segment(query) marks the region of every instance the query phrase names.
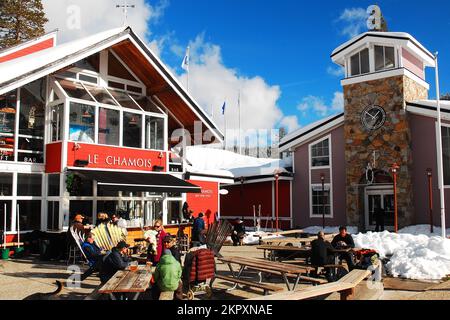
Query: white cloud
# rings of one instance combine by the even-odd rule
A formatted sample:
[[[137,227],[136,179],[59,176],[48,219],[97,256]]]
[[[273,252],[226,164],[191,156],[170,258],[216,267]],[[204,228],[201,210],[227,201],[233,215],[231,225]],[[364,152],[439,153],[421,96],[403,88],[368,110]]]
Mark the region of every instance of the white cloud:
[[[300,128],[300,126],[298,122],[298,117],[294,115],[290,116],[286,116],[280,121],[280,125],[286,128],[287,132],[289,133]]]
[[[58,28],[58,40],[60,43],[88,36],[106,30],[120,27],[123,23],[124,18],[122,9],[116,8],[116,4],[120,4],[123,1],[99,0],[43,0],[44,10],[49,21],[46,25],[47,32]],[[139,36],[144,40],[148,40],[152,35],[148,27],[149,23],[157,23],[159,19],[163,16],[165,10],[169,4],[169,0],[161,0],[153,6],[144,0],[129,0],[128,5],[136,5],[128,10],[128,23]],[[159,54],[163,40],[157,39],[152,39],[148,45]]]
[[[220,109],[226,100],[226,129],[239,128],[238,93],[241,92],[241,129],[273,129],[283,118],[283,113],[277,104],[281,94],[279,86],[268,84],[261,76],[248,77],[239,74],[237,70],[227,67],[222,60],[221,48],[217,45],[205,42],[204,35],[200,33],[190,44],[190,63],[189,86],[190,92],[201,106],[210,114],[212,113],[215,121],[223,130],[224,126],[224,117]],[[183,73],[179,77],[182,84],[187,85],[187,74]],[[293,119],[288,119],[289,123],[294,126]]]
[[[302,114],[304,116],[312,112],[319,116],[324,117],[329,115],[333,113],[341,112],[343,111],[344,103],[343,94],[340,92],[335,92],[330,106],[325,102],[324,98],[316,96],[311,95],[304,97],[298,105],[297,108]]]
[[[341,14],[337,21],[341,22],[345,25],[342,26],[341,34],[352,38],[363,32],[367,27],[367,20],[368,16],[365,8],[346,8]]]
[[[335,92],[333,98],[331,107],[332,111],[342,112],[344,109],[344,96],[342,92]]]
[[[344,68],[337,66],[339,67],[333,67],[329,66],[327,69],[327,73],[333,76],[338,77],[343,77],[345,75],[345,71]]]

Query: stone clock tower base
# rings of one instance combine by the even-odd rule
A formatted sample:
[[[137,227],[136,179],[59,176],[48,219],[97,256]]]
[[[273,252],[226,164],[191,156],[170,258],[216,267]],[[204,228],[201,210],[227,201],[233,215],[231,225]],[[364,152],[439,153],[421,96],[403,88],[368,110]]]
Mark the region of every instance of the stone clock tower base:
[[[392,165],[396,162],[400,167],[397,180],[398,202],[398,215],[399,227],[413,223],[414,210],[413,205],[411,139],[408,117],[405,109],[406,101],[410,101],[429,98],[427,89],[418,83],[403,75],[352,84],[344,86],[345,112],[344,132],[345,142],[346,176],[346,194],[347,224],[356,225],[361,229],[365,229],[365,191],[368,186],[365,177],[366,168],[368,163],[375,164],[375,169],[389,173]],[[377,130],[368,130],[362,123],[361,114],[365,108],[372,105],[382,107],[386,113],[386,119],[384,125]]]

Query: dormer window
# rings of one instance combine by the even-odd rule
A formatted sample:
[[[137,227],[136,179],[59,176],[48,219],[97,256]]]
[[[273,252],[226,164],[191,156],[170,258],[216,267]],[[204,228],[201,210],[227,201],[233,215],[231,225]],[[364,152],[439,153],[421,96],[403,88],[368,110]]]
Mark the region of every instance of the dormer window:
[[[365,74],[370,72],[369,55],[369,49],[365,49],[350,57],[351,63],[351,74],[352,76],[356,76],[361,74]]]
[[[376,46],[374,47],[375,55],[375,71],[377,71],[394,68],[395,66],[395,52],[393,47],[380,46]]]

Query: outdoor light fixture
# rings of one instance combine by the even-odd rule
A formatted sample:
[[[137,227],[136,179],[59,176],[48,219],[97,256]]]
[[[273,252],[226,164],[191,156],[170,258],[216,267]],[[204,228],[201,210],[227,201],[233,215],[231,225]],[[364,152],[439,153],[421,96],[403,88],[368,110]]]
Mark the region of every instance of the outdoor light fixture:
[[[164,168],[163,166],[154,165],[153,167],[153,171],[157,172],[161,172],[165,169]]]

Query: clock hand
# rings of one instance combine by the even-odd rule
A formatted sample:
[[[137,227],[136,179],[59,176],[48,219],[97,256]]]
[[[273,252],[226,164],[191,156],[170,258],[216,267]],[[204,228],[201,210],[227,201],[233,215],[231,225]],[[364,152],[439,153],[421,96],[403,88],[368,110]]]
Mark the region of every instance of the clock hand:
[[[368,115],[373,119],[375,119],[375,117],[371,115],[368,111],[366,111],[366,115]]]

